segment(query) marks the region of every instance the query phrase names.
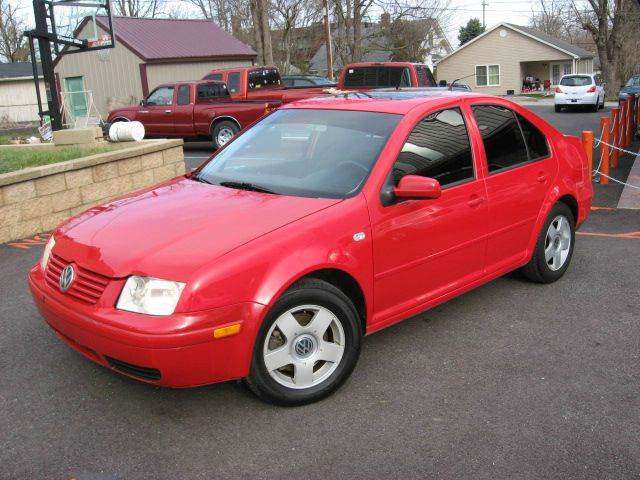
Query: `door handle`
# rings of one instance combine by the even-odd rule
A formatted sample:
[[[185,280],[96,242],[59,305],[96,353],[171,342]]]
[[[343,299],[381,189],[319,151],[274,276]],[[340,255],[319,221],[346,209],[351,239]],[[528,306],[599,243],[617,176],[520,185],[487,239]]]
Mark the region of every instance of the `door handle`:
[[[468,205],[472,208],[478,207],[484,200],[484,198],[480,196],[472,196],[468,202]]]
[[[169,114],[173,112],[170,110],[165,110],[164,112],[165,114]]]
[[[149,111],[147,110],[140,110],[139,113],[149,113]]]
[[[545,183],[547,179],[547,174],[544,172],[540,172],[537,177],[537,181],[541,183]]]

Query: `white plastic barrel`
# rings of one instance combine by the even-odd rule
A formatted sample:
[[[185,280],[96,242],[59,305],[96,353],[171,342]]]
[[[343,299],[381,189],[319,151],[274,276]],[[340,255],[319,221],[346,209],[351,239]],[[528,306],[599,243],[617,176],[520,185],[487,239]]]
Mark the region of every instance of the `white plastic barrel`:
[[[142,141],[145,135],[145,129],[143,123],[136,121],[132,121],[130,122],[117,122],[112,124],[109,129],[109,136],[110,140],[115,142],[130,141]]]

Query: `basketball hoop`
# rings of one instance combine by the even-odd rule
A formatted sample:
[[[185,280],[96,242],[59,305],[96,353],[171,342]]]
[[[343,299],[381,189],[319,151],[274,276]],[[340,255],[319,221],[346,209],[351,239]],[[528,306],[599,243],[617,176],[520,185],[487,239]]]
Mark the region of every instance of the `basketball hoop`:
[[[91,39],[87,41],[87,48],[92,48],[106,46],[110,46],[112,43],[112,39],[111,35],[110,35],[104,34],[106,35],[101,35],[97,38],[95,39]]]

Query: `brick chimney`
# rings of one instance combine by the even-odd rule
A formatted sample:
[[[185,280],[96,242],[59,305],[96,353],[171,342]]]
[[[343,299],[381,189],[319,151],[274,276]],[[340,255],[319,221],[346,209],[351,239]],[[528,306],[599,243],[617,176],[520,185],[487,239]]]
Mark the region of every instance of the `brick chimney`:
[[[390,13],[383,13],[380,17],[380,22],[382,26],[383,27],[389,27],[391,23],[391,17]]]

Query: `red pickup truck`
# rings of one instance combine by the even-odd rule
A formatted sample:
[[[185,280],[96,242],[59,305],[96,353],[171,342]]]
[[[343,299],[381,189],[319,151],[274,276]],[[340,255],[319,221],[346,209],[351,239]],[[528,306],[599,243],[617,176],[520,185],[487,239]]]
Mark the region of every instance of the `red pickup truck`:
[[[252,123],[269,111],[270,101],[234,101],[230,95],[226,83],[207,80],[163,84],[155,88],[139,105],[121,108],[111,111],[107,119],[108,123],[123,121],[140,121],[145,127],[146,137],[212,138],[215,147],[221,147],[226,143],[239,131]]]
[[[263,100],[271,102],[273,106],[325,94],[330,87],[325,86],[313,87],[284,87],[278,69],[272,66],[246,67],[212,70],[203,78],[209,80],[222,81],[226,83],[232,98],[239,100]],[[431,71],[427,65],[405,62],[370,62],[349,64],[342,69],[336,86],[337,90],[352,90],[360,91],[378,88],[401,87],[436,87],[436,83]]]

